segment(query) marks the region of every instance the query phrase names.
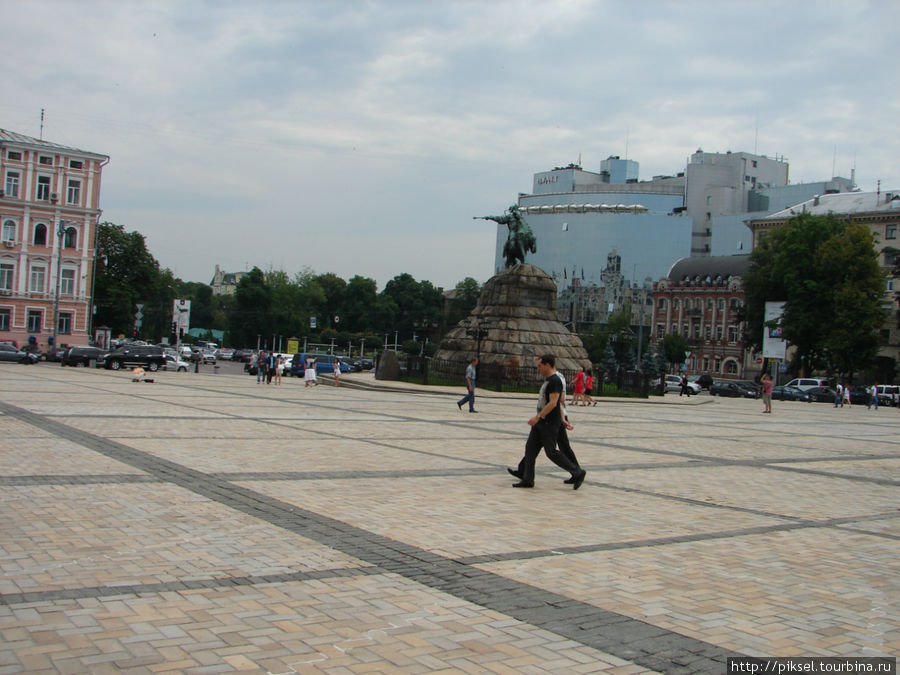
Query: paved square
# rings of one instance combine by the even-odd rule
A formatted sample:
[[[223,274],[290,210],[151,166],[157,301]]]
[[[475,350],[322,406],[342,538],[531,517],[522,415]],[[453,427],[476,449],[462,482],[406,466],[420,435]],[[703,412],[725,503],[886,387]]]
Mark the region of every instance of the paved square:
[[[430,390],[348,374],[345,386],[257,385],[255,378],[234,374],[157,373],[153,384],[132,383],[127,373],[0,363],[0,672],[263,672],[490,672],[724,673],[727,656],[897,656],[900,646],[900,411],[775,401],[774,415],[762,415],[759,402],[707,397],[602,402],[595,407],[573,409],[573,446],[589,477],[579,492],[562,483],[563,474],[542,455],[534,490],[513,490],[505,467],[519,461],[534,397],[477,392],[478,416],[459,411],[455,404],[463,388]]]

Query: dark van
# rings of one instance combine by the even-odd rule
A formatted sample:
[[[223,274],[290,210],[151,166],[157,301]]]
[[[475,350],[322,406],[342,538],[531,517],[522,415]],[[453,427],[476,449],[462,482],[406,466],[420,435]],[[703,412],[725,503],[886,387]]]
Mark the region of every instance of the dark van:
[[[316,360],[316,370],[317,374],[330,373],[334,373],[334,357],[328,354],[312,353],[299,353],[294,355],[290,365],[291,375],[297,377],[304,377],[305,365],[307,357],[314,357]],[[346,373],[351,371],[348,357],[343,358],[337,357],[341,360],[340,367],[341,373]]]

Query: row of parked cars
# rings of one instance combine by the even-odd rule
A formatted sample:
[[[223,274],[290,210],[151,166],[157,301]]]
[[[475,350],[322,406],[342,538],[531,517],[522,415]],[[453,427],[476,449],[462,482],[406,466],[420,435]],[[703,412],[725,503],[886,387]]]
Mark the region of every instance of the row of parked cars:
[[[286,376],[304,377],[305,371],[305,365],[307,357],[315,357],[317,374],[334,373],[334,357],[328,354],[316,353],[308,353],[288,354],[275,354],[285,359],[285,365],[283,373]],[[339,356],[341,373],[358,372],[374,368],[374,360],[364,358],[351,361]],[[251,375],[256,375],[258,370],[257,361],[257,353],[253,353],[251,358],[244,364],[244,371]]]
[[[829,384],[829,380],[822,378],[796,378],[783,385],[773,387],[772,396],[773,400],[834,403],[836,392]],[[693,376],[688,383],[693,393],[698,393],[703,388],[708,388],[710,395],[714,396],[748,398],[755,399],[761,396],[760,385],[756,382],[745,380],[711,380],[708,384],[701,379],[709,376]],[[877,385],[879,406],[900,406],[900,386],[890,385]],[[857,386],[850,389],[850,404],[867,404],[870,396],[870,387]],[[680,391],[680,376],[670,374],[666,379],[666,391]]]

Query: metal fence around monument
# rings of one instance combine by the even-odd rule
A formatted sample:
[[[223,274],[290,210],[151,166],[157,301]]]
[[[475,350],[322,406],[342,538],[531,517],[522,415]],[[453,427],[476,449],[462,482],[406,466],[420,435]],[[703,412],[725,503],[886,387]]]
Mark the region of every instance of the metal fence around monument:
[[[480,362],[477,368],[477,387],[498,392],[537,392],[544,380],[534,365],[501,364]],[[409,356],[401,364],[400,378],[405,381],[436,386],[464,386],[467,362]],[[646,398],[649,394],[649,378],[638,371],[627,371],[621,368],[614,372],[594,371],[594,387],[592,397],[604,396],[604,388],[608,395],[639,397]],[[560,369],[570,392],[577,371]]]

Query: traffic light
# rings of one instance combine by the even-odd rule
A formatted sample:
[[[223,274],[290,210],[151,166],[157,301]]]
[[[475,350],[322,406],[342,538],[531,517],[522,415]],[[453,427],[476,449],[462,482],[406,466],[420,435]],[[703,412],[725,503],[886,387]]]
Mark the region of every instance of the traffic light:
[[[172,324],[172,331],[171,331],[173,334],[177,333],[177,322],[173,321]]]

